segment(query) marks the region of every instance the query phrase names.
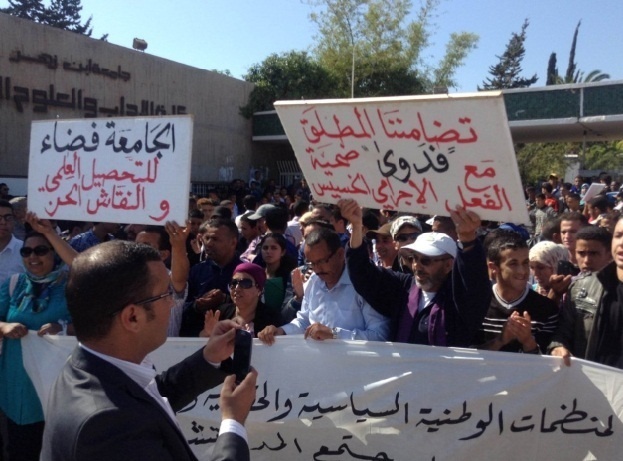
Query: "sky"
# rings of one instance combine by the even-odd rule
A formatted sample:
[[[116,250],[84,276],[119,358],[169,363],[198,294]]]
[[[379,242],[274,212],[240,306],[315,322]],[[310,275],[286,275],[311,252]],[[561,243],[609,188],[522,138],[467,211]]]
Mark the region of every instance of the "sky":
[[[147,40],[147,53],[203,69],[229,70],[235,78],[241,78],[253,64],[259,63],[271,54],[293,50],[312,51],[316,29],[308,16],[313,7],[299,0],[82,0],[82,19],[93,16],[93,37],[98,38],[107,32],[110,43],[130,48],[135,37]],[[519,32],[525,18],[530,20],[525,44],[526,54],[522,64],[523,76],[530,77],[536,73],[539,79],[533,87],[545,85],[547,65],[551,52],[557,52],[559,74],[565,74],[573,34],[578,21],[582,20],[576,52],[577,67],[587,73],[596,69],[610,74],[612,80],[623,80],[623,7],[619,0],[441,0],[434,21],[432,46],[425,50],[426,62],[433,66],[441,59],[451,33],[462,31],[476,33],[480,37],[477,50],[472,51],[456,75],[458,86],[450,92],[472,92],[489,76],[488,69],[497,62],[513,32]],[[413,0],[413,17],[420,4],[419,0]],[[0,6],[8,6],[8,0],[0,0]]]

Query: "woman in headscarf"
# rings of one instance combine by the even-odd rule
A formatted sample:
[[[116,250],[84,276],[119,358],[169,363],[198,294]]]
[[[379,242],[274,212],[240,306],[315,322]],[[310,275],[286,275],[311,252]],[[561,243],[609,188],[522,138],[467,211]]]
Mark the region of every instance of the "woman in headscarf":
[[[529,265],[533,276],[536,283],[532,287],[536,292],[542,295],[547,296],[551,287],[550,282],[550,277],[557,274],[558,261],[569,261],[569,252],[563,245],[548,241],[542,241],[533,246],[530,250],[529,255]]]
[[[67,268],[77,254],[69,245],[57,235],[49,221],[39,220],[30,212],[26,218],[34,231],[27,235],[20,251],[25,269],[24,273],[11,275],[0,287],[0,337],[2,341],[2,351],[0,355],[0,407],[7,417],[9,459],[14,460],[39,460],[44,422],[42,407],[33,385],[23,366],[21,340],[30,330],[36,330],[38,335],[66,333],[68,325],[71,333],[71,320],[65,298],[65,287],[67,279]]]
[[[264,268],[252,263],[241,263],[235,269],[229,287],[233,304],[227,304],[220,306],[214,311],[208,310],[205,315],[204,322],[204,328],[199,335],[203,337],[209,337],[215,325],[219,320],[232,319],[254,334],[254,337],[268,325],[282,325],[281,318],[279,311],[275,312],[271,311],[260,301],[266,282],[266,274]]]

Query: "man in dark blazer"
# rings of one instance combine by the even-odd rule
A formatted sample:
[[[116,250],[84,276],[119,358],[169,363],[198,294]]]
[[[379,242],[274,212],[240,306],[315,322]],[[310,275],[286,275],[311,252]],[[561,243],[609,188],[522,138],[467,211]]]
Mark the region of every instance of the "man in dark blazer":
[[[165,342],[170,309],[172,304],[168,273],[157,251],[148,246],[122,241],[113,241],[98,245],[81,254],[73,263],[66,291],[68,304],[79,343],[58,378],[49,396],[42,454],[42,461],[196,460],[175,418],[175,412],[187,405],[200,394],[224,382],[220,399],[222,418],[220,433],[213,451],[212,460],[250,460],[244,424],[254,398],[257,373],[253,371],[237,386],[233,375],[227,376],[225,362],[233,352],[236,324],[231,321],[218,322],[206,346],[160,375],[156,375],[147,355]]]

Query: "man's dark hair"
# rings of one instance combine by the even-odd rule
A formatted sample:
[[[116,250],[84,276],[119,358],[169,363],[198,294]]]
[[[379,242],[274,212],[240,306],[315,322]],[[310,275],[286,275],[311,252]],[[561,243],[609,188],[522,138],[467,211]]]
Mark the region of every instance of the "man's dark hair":
[[[232,212],[230,208],[229,207],[224,205],[219,205],[221,206],[216,206],[213,212],[212,216],[217,216],[218,218],[227,219],[231,220],[232,216]]]
[[[335,231],[325,228],[321,227],[312,231],[306,236],[305,241],[305,245],[310,247],[318,244],[324,241],[327,245],[330,252],[332,253],[336,251],[341,247],[341,243],[339,235]]]
[[[189,214],[189,218],[202,219],[203,221],[204,217],[204,216],[200,209],[193,209],[195,210],[191,210]]]
[[[536,188],[533,186],[527,186],[525,189],[525,190],[527,193],[532,192],[536,192]]]
[[[257,206],[257,198],[253,195],[249,194],[249,195],[244,196],[242,202],[245,209],[246,210],[255,210]]]
[[[598,195],[590,199],[588,203],[594,208],[597,208],[600,212],[601,213],[605,213],[610,207],[609,203],[606,197],[602,195]]]
[[[579,221],[582,226],[589,225],[587,217],[578,211],[568,211],[560,215],[559,219],[561,222],[564,221]]]
[[[276,207],[268,211],[265,217],[265,224],[268,230],[272,232],[279,233],[284,233],[287,227],[288,218],[288,214],[287,210],[281,207]]]
[[[0,207],[9,208],[12,210],[13,210],[13,206],[9,201],[5,200],[0,200]]]
[[[590,225],[582,228],[576,233],[576,240],[595,241],[602,243],[609,252],[611,247],[612,241],[612,235],[607,229]]]
[[[487,235],[487,259],[497,265],[499,265],[501,261],[501,253],[504,251],[509,249],[513,250],[524,249],[522,248],[528,249],[528,245],[525,239],[518,233],[510,230],[502,229],[496,229]]]
[[[296,201],[293,207],[294,215],[300,217],[306,212],[309,210],[309,202],[308,202],[304,200],[300,200]]]
[[[363,212],[362,218],[362,222],[363,226],[370,230],[378,230],[380,222],[377,214],[373,213],[368,209]]]
[[[66,296],[68,308],[71,315],[77,338],[81,341],[104,338],[109,332],[114,318],[114,313],[121,311],[125,306],[149,297],[153,287],[148,262],[161,262],[160,254],[153,247],[120,240],[114,240],[94,246],[79,254],[73,261],[66,288]]]
[[[575,199],[576,200],[581,201],[581,199],[580,195],[574,192],[570,192],[567,196],[569,198]]]
[[[535,199],[543,199],[543,201],[546,197],[545,194],[541,193],[537,193],[536,195],[535,193]]]
[[[550,218],[546,219],[542,226],[541,233],[541,241],[554,241],[554,234],[560,234],[560,218]]]
[[[166,250],[171,251],[172,249],[168,234],[163,226],[156,226],[150,225],[145,228],[143,232],[155,234],[159,235],[158,248],[161,252]]]
[[[541,188],[546,190],[548,193],[552,193],[553,189],[553,186],[548,182],[543,182],[541,186]]]
[[[219,218],[215,218],[206,222],[206,228],[216,228],[225,227],[229,232],[231,237],[237,239],[239,238],[239,234],[238,229],[235,223],[230,219]]]

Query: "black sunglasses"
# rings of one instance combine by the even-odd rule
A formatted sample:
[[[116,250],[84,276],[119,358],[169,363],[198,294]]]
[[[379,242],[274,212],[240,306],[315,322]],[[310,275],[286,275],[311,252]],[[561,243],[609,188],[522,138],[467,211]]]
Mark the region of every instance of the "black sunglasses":
[[[25,258],[30,256],[33,252],[36,256],[44,256],[48,254],[52,249],[49,247],[45,245],[39,245],[33,248],[29,247],[22,247],[20,250],[20,255]]]
[[[420,235],[419,231],[414,233],[408,233],[396,235],[395,239],[393,240],[397,241],[402,242],[409,240],[414,240]]]
[[[415,262],[425,267],[429,266],[433,263],[446,260],[451,259],[451,256],[448,256],[432,258],[427,256],[419,256],[411,254],[409,255],[402,255],[403,258],[408,264],[413,265]]]
[[[233,290],[238,286],[239,286],[243,289],[248,289],[252,288],[255,284],[254,280],[248,279],[234,279],[230,282],[229,286],[231,290]]]

